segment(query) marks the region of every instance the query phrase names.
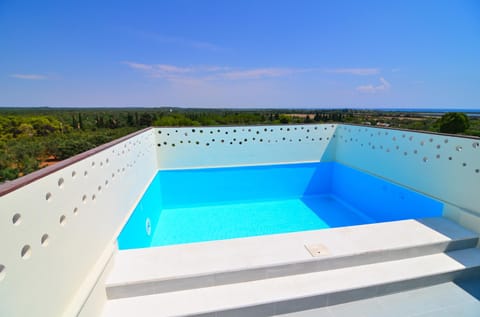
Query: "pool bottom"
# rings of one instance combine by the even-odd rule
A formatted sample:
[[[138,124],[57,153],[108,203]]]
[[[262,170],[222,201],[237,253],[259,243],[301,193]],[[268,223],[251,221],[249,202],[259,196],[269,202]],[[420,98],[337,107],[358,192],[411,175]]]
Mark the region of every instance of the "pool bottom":
[[[244,201],[236,203],[216,204],[215,205],[162,209],[158,223],[152,235],[151,246],[158,246],[227,239],[293,232],[374,223],[372,219],[352,207],[336,196],[330,195],[322,195],[308,196],[297,198],[267,201]]]

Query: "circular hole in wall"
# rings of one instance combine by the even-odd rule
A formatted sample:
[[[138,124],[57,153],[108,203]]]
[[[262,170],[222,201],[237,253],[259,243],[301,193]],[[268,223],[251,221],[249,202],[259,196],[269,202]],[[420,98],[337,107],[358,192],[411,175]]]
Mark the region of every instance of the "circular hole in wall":
[[[475,169],[475,173],[480,173],[480,169]]]
[[[17,213],[12,217],[12,221],[13,225],[17,225],[21,224],[22,220],[21,218],[21,214]]]
[[[87,177],[88,175],[88,171],[84,171],[84,176]]]
[[[73,214],[76,215],[78,215],[78,209],[76,206],[73,210]]]
[[[22,259],[26,259],[25,260],[31,257],[31,253],[32,253],[30,245],[24,245],[21,250],[20,254]]]
[[[436,148],[439,149],[442,147],[439,145],[437,145]]]
[[[47,245],[48,247],[49,241],[49,235],[47,234],[43,234],[40,241],[42,246],[46,247]]]
[[[6,276],[6,269],[5,265],[1,264],[0,265],[0,281],[4,280]]]
[[[87,197],[88,196],[84,195],[82,197],[82,202],[85,203],[86,203],[87,199]]]
[[[472,145],[473,148],[475,149],[480,147],[480,143],[478,142],[473,142]]]
[[[100,193],[102,189],[102,187],[100,184],[97,188],[97,189]]]
[[[436,156],[437,159],[440,159],[441,156],[438,154]]]
[[[92,196],[92,201],[95,201],[96,200],[96,196],[94,193]]]
[[[93,169],[95,166],[95,162],[92,162],[91,165]]]
[[[45,196],[45,198],[47,201],[51,201],[52,197],[52,195],[49,191]]]
[[[447,139],[445,139],[444,142],[446,144],[450,141]]]
[[[64,179],[63,178],[59,178],[57,182],[58,186],[61,188],[62,188],[64,183]]]
[[[66,217],[65,215],[61,215],[59,219],[59,223],[62,227],[63,226],[66,224]]]
[[[467,163],[463,162],[462,165],[464,167],[468,166],[467,165]]]
[[[456,146],[456,151],[460,152],[460,150],[461,152],[463,148],[461,147],[463,146]]]
[[[452,159],[451,155],[449,158],[448,156],[448,160],[452,160]]]
[[[423,157],[422,161],[423,159],[423,162],[428,162],[428,157]]]
[[[71,174],[72,178],[75,178],[76,176],[76,171],[72,171]]]

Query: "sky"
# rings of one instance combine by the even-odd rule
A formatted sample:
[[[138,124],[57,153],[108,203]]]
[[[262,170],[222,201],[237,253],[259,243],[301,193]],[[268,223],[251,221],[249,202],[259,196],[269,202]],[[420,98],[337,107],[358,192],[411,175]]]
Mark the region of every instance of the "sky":
[[[290,108],[461,108],[480,109],[480,1],[448,0],[363,1],[244,0],[106,1],[0,0],[0,106],[105,107],[141,107]]]

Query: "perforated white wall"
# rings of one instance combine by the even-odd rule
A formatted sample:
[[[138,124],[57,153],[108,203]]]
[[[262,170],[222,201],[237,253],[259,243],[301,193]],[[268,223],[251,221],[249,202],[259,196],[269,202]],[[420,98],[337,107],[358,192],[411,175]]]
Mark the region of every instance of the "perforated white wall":
[[[341,125],[337,129],[335,135],[336,142],[335,161],[380,176],[451,204],[480,213],[480,143],[477,139],[386,129]]]
[[[263,164],[273,164],[293,162],[317,161],[332,161],[334,152],[334,144],[330,141],[337,125],[323,124],[319,125],[260,126],[216,127],[166,128],[156,128],[156,145],[158,160],[158,168],[164,169],[187,168],[221,166],[233,166]]]
[[[156,171],[156,166],[153,130],[149,130],[33,182],[10,193],[0,197],[0,316],[60,316],[74,306],[79,309],[89,290],[83,292],[80,287],[108,246],[114,243],[115,238],[125,222],[130,210]]]

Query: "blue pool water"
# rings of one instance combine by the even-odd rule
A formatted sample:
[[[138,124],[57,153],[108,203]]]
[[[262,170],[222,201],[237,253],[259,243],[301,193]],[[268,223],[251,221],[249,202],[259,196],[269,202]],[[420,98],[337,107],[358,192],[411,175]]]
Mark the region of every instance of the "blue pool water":
[[[373,176],[334,162],[245,167],[198,169],[167,171],[159,171],[140,201],[118,239],[120,249],[125,249],[196,242],[328,228],[425,217],[440,216],[444,205],[433,199]]]

